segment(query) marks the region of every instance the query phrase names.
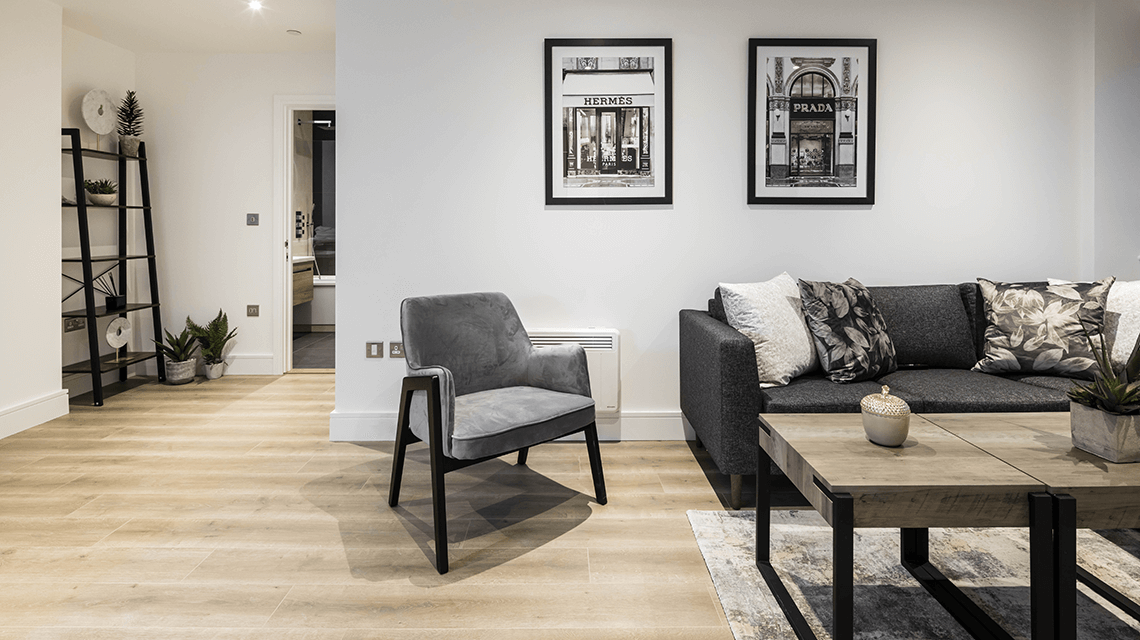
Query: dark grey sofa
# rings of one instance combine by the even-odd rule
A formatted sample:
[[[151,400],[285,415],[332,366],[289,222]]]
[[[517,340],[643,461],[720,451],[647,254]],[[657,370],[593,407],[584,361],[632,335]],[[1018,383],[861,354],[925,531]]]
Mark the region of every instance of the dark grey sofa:
[[[721,472],[732,477],[732,507],[739,508],[742,476],[755,473],[758,419],[760,413],[858,413],[862,397],[879,391],[883,383],[890,386],[892,394],[904,399],[915,413],[1067,411],[1070,404],[1065,392],[1074,384],[1070,379],[1031,375],[999,376],[969,371],[980,358],[986,322],[978,284],[868,287],[885,321],[896,352],[900,369],[874,381],[838,385],[818,374],[795,378],[786,386],[760,389],[754,347],[751,340],[727,324],[718,288],[706,311],[681,309],[679,321],[680,353],[680,399],[681,411]]]

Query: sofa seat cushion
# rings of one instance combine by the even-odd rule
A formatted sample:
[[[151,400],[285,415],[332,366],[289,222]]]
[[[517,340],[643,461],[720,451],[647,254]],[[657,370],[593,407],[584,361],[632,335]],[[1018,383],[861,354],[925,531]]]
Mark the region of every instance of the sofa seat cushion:
[[[962,369],[969,369],[978,361],[970,324],[958,285],[917,285],[913,286],[886,286],[868,287],[876,306],[882,315],[895,350],[899,368],[909,365]]]
[[[932,413],[967,412],[1003,412],[1066,411],[1070,402],[1063,391],[1023,383],[1002,377],[970,371],[947,369],[926,369],[897,371],[880,379],[881,383],[890,386],[891,392],[911,403],[912,411]]]
[[[590,397],[548,390],[535,387],[516,386],[481,391],[456,397],[451,453],[454,458],[471,460],[534,445],[560,437],[589,425],[595,418],[594,401]]]
[[[1078,384],[1087,382],[1068,378],[1055,376],[1044,376],[1028,374],[1016,374],[1007,377],[1010,379],[1022,383],[1044,388],[1067,392]]]
[[[860,413],[860,402],[867,395],[881,392],[881,384],[869,381],[841,384],[836,383],[822,376],[813,375],[794,379],[787,386],[768,388],[761,391],[764,401],[763,413]],[[909,403],[911,399],[904,395],[899,395]]]

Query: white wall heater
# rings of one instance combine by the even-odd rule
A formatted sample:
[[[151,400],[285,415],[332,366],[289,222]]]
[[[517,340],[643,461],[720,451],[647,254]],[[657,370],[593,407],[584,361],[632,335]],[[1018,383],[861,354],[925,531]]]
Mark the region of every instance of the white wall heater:
[[[527,331],[532,343],[536,348],[566,343],[580,344],[584,349],[587,357],[592,396],[595,401],[595,412],[600,415],[616,415],[620,410],[620,335],[617,329],[592,327],[581,329],[543,329]]]

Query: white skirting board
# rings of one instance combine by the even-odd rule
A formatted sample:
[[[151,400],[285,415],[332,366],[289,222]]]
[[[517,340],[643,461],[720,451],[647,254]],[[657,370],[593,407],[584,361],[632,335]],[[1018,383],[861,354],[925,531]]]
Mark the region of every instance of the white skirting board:
[[[69,413],[68,396],[67,389],[62,389],[41,397],[15,406],[0,410],[0,438],[7,437]]]
[[[605,441],[667,440],[689,440],[695,437],[689,426],[683,424],[681,412],[642,412],[632,411],[613,416],[598,415],[597,422],[600,440]],[[397,414],[393,412],[342,412],[334,410],[330,415],[329,441],[349,442],[394,441]],[[581,434],[567,439],[582,439]]]

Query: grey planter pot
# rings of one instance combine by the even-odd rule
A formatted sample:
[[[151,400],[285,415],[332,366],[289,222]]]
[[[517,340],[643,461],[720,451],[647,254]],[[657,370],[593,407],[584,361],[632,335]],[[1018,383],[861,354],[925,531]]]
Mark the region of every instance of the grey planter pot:
[[[190,360],[182,362],[174,362],[168,361],[165,363],[166,375],[166,383],[170,385],[179,385],[188,383],[194,380],[197,365],[197,358],[191,358]]]
[[[120,136],[119,143],[120,153],[128,156],[137,157],[140,141],[139,137],[129,136]]]
[[[1125,416],[1112,414],[1071,401],[1070,412],[1072,442],[1075,447],[1114,463],[1126,463],[1140,461],[1140,415]]]
[[[204,367],[205,376],[207,380],[215,380],[223,376],[225,365],[224,361],[220,363],[212,364],[205,364]]]

